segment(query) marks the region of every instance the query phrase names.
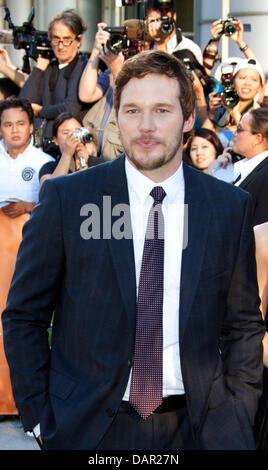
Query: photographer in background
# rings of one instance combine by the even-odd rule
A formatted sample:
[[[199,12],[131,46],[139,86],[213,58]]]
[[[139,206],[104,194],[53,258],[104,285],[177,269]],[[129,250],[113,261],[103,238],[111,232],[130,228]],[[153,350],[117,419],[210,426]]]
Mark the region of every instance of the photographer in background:
[[[176,28],[177,15],[174,9],[173,1],[165,3],[158,0],[147,0],[145,8],[145,12],[149,35],[153,38],[154,48],[165,51],[176,56],[181,59],[179,52],[185,50],[190,50],[194,55],[198,62],[202,65],[203,61],[202,52],[199,46],[191,40],[182,35],[180,28]]]
[[[261,65],[254,57],[250,59],[242,59],[234,66],[233,71],[228,79],[229,86],[225,90],[225,95],[227,90],[227,97],[231,94],[231,98],[223,99],[223,95],[212,93],[209,96],[209,107],[208,118],[206,121],[206,126],[216,130],[224,146],[231,146],[233,134],[243,115],[252,110],[260,107],[258,100],[262,95],[262,91],[265,81],[263,69]]]
[[[121,69],[124,59],[122,51],[117,54],[107,48],[107,43],[110,39],[110,33],[104,30],[106,23],[99,23],[92,52],[81,78],[79,86],[79,96],[80,100],[86,103],[95,103],[89,110],[84,117],[83,122],[86,127],[92,126],[97,134],[98,142],[98,147],[97,152],[99,156],[102,156],[110,160],[114,159],[123,152],[122,144],[119,135],[116,123],[113,105],[113,83],[117,74]],[[101,59],[108,68],[99,77],[99,65]]]
[[[97,25],[98,29],[96,34],[92,51],[90,57],[81,77],[79,85],[79,97],[81,101],[88,103],[92,103],[97,101],[102,98],[108,89],[111,83],[117,74],[119,72],[124,61],[123,53],[114,54],[105,48],[104,47],[110,38],[110,33],[103,29],[108,25],[102,22]],[[99,68],[100,60],[102,59],[109,68],[105,70],[101,76],[101,80],[99,77]]]
[[[78,51],[82,41],[82,37],[87,28],[87,26],[79,15],[73,9],[63,10],[63,12],[52,19],[48,27],[48,34],[55,57],[55,59],[50,60],[45,58],[39,57],[28,79],[20,92],[20,96],[29,99],[32,104],[35,116],[35,128],[39,127],[44,119],[47,121],[44,131],[44,137],[52,137],[52,128],[54,119],[62,112],[70,111],[81,117],[84,113],[84,107],[78,97],[78,84],[82,73],[87,61],[86,57],[79,55]]]
[[[203,64],[208,74],[210,74],[215,64],[216,59],[218,55],[218,49],[219,43],[223,35],[226,34],[230,39],[236,43],[240,50],[245,56],[245,58],[255,58],[257,61],[257,57],[247,44],[243,40],[244,27],[242,22],[238,19],[230,17],[225,20],[219,19],[212,23],[210,31],[213,39],[210,39],[203,51]]]
[[[57,161],[47,163],[40,169],[39,178],[41,184],[47,179],[71,173],[89,168],[105,161],[102,157],[96,157],[97,143],[96,135],[92,129],[88,130],[82,127],[82,123],[73,113],[62,113],[55,119],[53,126],[53,138],[56,144],[59,148],[60,154]]]

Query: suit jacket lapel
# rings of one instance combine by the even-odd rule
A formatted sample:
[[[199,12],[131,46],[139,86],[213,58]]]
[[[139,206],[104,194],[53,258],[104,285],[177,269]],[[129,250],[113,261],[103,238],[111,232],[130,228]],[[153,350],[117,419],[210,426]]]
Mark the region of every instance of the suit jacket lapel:
[[[255,177],[257,172],[264,166],[268,164],[268,155],[263,161],[259,163],[249,175],[243,180],[239,186],[240,188],[245,189]]]
[[[114,266],[115,272],[125,309],[128,316],[130,325],[134,332],[136,313],[136,286],[135,265],[132,235],[128,239],[124,237],[117,239],[112,232],[112,236],[107,240]],[[125,158],[123,154],[122,156],[116,158],[107,168],[106,176],[104,180],[103,194],[111,198],[111,208],[112,210],[117,204],[124,205],[129,208],[129,199],[126,175],[125,172]],[[129,223],[130,221],[130,212],[129,214]],[[112,222],[114,221],[112,217]]]
[[[182,341],[186,325],[195,295],[199,280],[199,277],[204,257],[211,213],[209,201],[205,188],[205,181],[202,183],[202,176],[186,165],[184,165],[185,191],[185,208],[188,209],[188,223],[186,216],[185,221],[188,228],[188,243],[182,254],[180,305],[180,325],[179,329],[180,337],[180,341]]]

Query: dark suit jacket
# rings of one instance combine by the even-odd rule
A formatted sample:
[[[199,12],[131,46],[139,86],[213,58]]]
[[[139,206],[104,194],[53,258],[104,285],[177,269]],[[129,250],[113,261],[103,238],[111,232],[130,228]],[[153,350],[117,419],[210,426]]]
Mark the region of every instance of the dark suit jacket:
[[[106,223],[104,239],[86,239],[80,235],[81,224],[91,217],[87,204],[94,204],[100,209],[100,230],[102,234],[102,207],[109,211],[109,197],[112,206],[129,202],[123,155],[115,160],[85,171],[47,181],[42,188],[39,203],[34,210],[30,221],[25,224],[22,243],[3,321],[6,353],[10,367],[15,399],[22,418],[25,430],[31,430],[39,421],[45,449],[94,449],[110,425],[120,405],[127,383],[132,364],[134,349],[136,302],[136,288],[133,244],[131,239],[109,237]],[[254,240],[250,218],[250,199],[247,193],[184,165],[185,185],[185,202],[188,206],[188,245],[183,252],[182,263],[179,336],[182,372],[192,430],[199,446],[206,449],[245,449],[254,447],[252,429],[258,398],[261,392],[263,323],[261,319],[255,269]],[[51,351],[48,347],[47,330],[55,309]],[[112,215],[112,223],[120,217]]]
[[[254,226],[268,221],[268,155],[241,183],[239,187],[245,190],[251,194],[253,202],[253,220]]]

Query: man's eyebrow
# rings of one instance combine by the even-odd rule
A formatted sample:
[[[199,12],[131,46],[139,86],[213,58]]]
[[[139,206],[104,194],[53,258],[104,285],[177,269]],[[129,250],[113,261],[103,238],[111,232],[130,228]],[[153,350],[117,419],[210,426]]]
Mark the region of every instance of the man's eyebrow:
[[[154,106],[161,107],[168,107],[173,108],[174,106],[174,104],[165,102],[157,102],[159,103],[155,103]]]
[[[154,107],[165,107],[174,108],[174,105],[172,103],[162,102],[158,102],[153,104]],[[122,108],[133,107],[139,107],[140,105],[138,103],[134,102],[128,102],[130,103],[125,103],[122,107]]]
[[[133,107],[138,107],[139,105],[137,103],[133,102],[128,102],[130,103],[125,103],[122,107],[122,108]]]
[[[6,124],[11,124],[14,122],[9,120],[4,120],[3,123]],[[26,121],[24,119],[20,119],[22,120],[15,121],[15,123],[23,123]]]

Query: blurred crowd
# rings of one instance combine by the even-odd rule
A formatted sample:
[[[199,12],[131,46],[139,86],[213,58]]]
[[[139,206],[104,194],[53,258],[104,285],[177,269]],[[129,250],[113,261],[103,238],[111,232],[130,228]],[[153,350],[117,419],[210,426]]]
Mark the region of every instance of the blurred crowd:
[[[46,179],[69,174],[114,159],[124,151],[117,128],[113,104],[113,82],[123,63],[130,56],[146,49],[160,49],[174,55],[183,62],[192,78],[196,99],[196,117],[194,129],[184,137],[183,159],[185,163],[226,182],[240,187],[251,194],[253,203],[253,216],[257,245],[257,259],[262,313],[265,320],[267,305],[267,274],[266,253],[268,226],[268,92],[266,87],[267,75],[250,44],[246,44],[243,37],[244,29],[241,19],[217,20],[210,27],[211,37],[204,49],[183,35],[171,1],[165,9],[156,1],[147,1],[144,25],[147,34],[142,41],[140,37],[130,45],[119,47],[121,38],[115,37],[104,22],[98,23],[93,48],[88,56],[78,52],[87,26],[78,13],[73,10],[66,10],[51,20],[48,26],[48,35],[54,55],[52,59],[39,56],[29,75],[13,65],[6,49],[0,49],[0,138],[0,241],[1,245],[0,266],[0,311],[4,309],[7,294],[14,267],[23,225],[38,202],[38,194],[41,186]],[[0,388],[0,416],[17,415],[9,382],[7,365],[0,345]],[[239,57],[231,57],[223,63],[219,57],[219,45],[225,34],[236,44]],[[267,337],[264,341],[264,388],[258,425],[260,424],[267,398],[268,381],[267,376],[268,358]],[[10,248],[10,241],[14,234],[14,242]]]

